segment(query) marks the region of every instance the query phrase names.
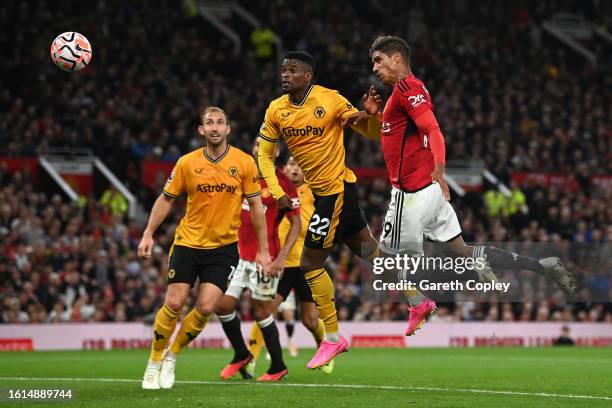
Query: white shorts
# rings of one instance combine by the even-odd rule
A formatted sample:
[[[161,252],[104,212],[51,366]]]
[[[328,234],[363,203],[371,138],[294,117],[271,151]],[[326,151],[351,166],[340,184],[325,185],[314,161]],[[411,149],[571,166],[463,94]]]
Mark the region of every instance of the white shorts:
[[[287,297],[287,299],[280,304],[278,308],[279,311],[282,312],[286,310],[291,310],[295,311],[297,308],[296,301],[295,292],[296,291],[292,290]]]
[[[244,289],[248,287],[251,290],[252,298],[263,301],[275,299],[278,284],[280,279],[278,277],[274,278],[268,277],[262,271],[258,270],[256,263],[240,259],[238,265],[230,277],[228,287],[225,294],[239,299]]]
[[[444,199],[440,186],[436,183],[414,193],[404,192],[394,187],[392,188],[390,204],[383,225],[383,231],[380,238],[380,247],[383,252],[394,254],[403,253],[413,256],[423,255],[423,235],[431,240],[439,242],[446,242],[460,235],[461,229],[455,211],[449,202]]]

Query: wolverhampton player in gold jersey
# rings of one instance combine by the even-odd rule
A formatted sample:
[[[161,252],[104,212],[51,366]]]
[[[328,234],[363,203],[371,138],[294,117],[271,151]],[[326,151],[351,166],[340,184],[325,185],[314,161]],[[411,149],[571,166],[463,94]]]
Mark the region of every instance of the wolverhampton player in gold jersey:
[[[336,91],[312,84],[314,59],[310,54],[299,51],[287,53],[282,63],[281,82],[284,95],[271,102],[260,130],[259,168],[280,208],[290,208],[291,202],[280,186],[274,172],[274,146],[282,137],[302,171],[315,199],[315,210],[308,224],[300,266],[311,289],[314,301],[325,326],[325,338],[307,367],[320,368],[349,347],[345,338],[339,335],[335,304],[333,283],[323,264],[335,243],[344,242],[356,254],[370,259],[378,255],[378,245],[371,235],[362,212],[358,206],[358,197],[355,174],[345,165],[345,151],[343,143],[343,124],[364,114],[353,107],[351,103]],[[361,134],[373,139],[379,139],[380,119],[373,114],[352,127]]]
[[[208,107],[201,114],[202,122],[197,131],[205,138],[205,146],[183,156],[177,162],[161,194],[153,206],[148,223],[138,248],[139,256],[149,258],[154,244],[153,235],[170,211],[174,199],[186,192],[188,197],[186,213],[176,230],[173,244],[170,253],[167,278],[168,286],[163,306],[156,315],[150,356],[142,384],[143,389],[172,388],[175,377],[174,372],[176,357],[204,328],[226,288],[228,277],[238,264],[237,233],[240,223],[240,211],[244,197],[249,203],[252,222],[257,234],[258,246],[256,261],[268,272],[270,260],[264,213],[260,195],[260,186],[257,167],[252,157],[228,144],[227,137],[230,131],[229,119],[223,110],[217,107]],[[175,329],[176,323],[188,297],[190,289],[199,277],[199,290],[195,307],[183,318],[181,327],[169,349],[165,351],[166,346]]]

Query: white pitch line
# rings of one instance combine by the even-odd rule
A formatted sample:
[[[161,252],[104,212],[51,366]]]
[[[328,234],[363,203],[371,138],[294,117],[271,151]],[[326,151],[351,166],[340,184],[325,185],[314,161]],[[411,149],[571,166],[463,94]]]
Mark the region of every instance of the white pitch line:
[[[245,385],[289,387],[337,388],[354,389],[371,389],[405,391],[436,391],[502,395],[540,397],[553,398],[588,399],[603,400],[612,401],[612,396],[601,396],[548,393],[494,390],[459,388],[426,387],[416,386],[392,386],[376,385],[354,384],[324,384],[302,383],[273,383],[261,384],[250,382],[232,382],[210,381],[184,380],[179,380],[175,383],[184,384],[213,385],[222,385],[226,386],[230,385]],[[0,377],[0,381],[47,381],[102,382],[118,382],[125,383],[142,382],[138,379],[104,378],[61,378],[51,377],[47,378],[43,377]]]

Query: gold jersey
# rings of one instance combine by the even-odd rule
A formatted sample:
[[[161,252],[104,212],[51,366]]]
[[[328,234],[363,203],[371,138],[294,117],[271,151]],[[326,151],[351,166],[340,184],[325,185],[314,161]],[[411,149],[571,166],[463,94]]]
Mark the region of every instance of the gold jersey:
[[[356,182],[356,178],[353,172],[345,166],[344,130],[340,124],[340,120],[357,112],[350,102],[336,91],[317,85],[311,85],[301,102],[292,101],[288,94],[282,96],[271,102],[266,112],[264,122],[261,127],[259,136],[270,142],[276,142],[282,138],[305,175],[305,179],[314,194],[321,196],[332,195],[343,191],[345,182]]]
[[[162,192],[168,197],[175,198],[186,192],[188,197],[186,212],[175,232],[174,245],[178,245],[201,249],[213,249],[236,242],[238,238],[237,234],[240,223],[240,214],[243,198],[259,195],[261,191],[257,167],[253,158],[240,150],[229,145],[222,156],[214,160],[207,155],[205,148],[200,148],[179,158]]]
[[[311,190],[305,182],[302,186],[297,187],[298,196],[300,203],[300,210],[302,227],[297,239],[286,260],[285,267],[299,267],[304,244],[304,240],[306,235],[308,226],[314,210],[314,198]],[[279,225],[278,230],[279,238],[282,245],[283,245],[289,232],[291,224],[285,216]]]

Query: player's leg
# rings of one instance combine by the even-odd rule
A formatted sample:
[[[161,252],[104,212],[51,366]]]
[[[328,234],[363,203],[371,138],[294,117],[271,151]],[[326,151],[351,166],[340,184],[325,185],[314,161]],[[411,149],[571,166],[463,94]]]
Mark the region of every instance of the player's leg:
[[[143,379],[142,386],[143,389],[160,389],[159,378],[163,355],[166,346],[175,329],[180,311],[182,310],[189,293],[190,285],[186,283],[173,283],[168,286],[165,298],[164,303],[156,315],[153,327],[153,335],[149,360]]]
[[[314,249],[305,247],[302,255],[301,264],[301,268],[304,273],[305,280],[310,288],[320,317],[324,323],[326,332],[326,341],[336,343],[339,339],[339,334],[338,323],[335,305],[334,288],[332,279],[327,270],[323,268],[324,262],[331,252],[331,248],[319,249]]]
[[[285,299],[291,297],[300,301],[300,311],[301,321],[314,338],[317,347],[318,349],[325,337],[325,327],[323,322],[320,318],[315,304],[313,298],[311,290],[305,279],[304,275],[294,268],[286,269],[278,289],[277,298]],[[331,374],[334,368],[335,360],[333,359],[319,368],[326,374]],[[286,285],[282,284],[286,277]],[[286,300],[283,304],[287,304]]]
[[[558,257],[551,257],[540,259],[533,258],[513,252],[507,251],[491,246],[469,246],[464,242],[463,237],[459,236],[449,241],[451,250],[460,256],[467,258],[472,258],[475,260],[482,259],[484,264],[483,267],[476,267],[480,280],[484,281],[501,280],[492,270],[529,270],[545,276],[553,281],[566,293],[572,295],[576,289],[576,282],[575,278]]]
[[[356,189],[354,183],[345,183],[343,192],[328,196],[315,196],[315,209],[308,225],[302,254],[300,267],[309,286],[320,317],[325,327],[325,339],[321,344],[314,356],[307,365],[308,368],[318,368],[326,364],[339,354],[347,350],[348,342],[339,333],[333,282],[329,274],[322,266],[330,253],[334,244],[340,241],[344,235],[343,230],[348,225],[358,223],[362,220],[350,220],[346,210],[346,204],[355,204],[350,200],[356,199],[356,190],[347,201],[345,195],[350,188]],[[362,229],[366,224],[358,227]]]
[[[393,187],[391,193],[391,200],[383,224],[383,231],[380,238],[381,251],[386,255],[405,254],[415,257],[423,257],[423,241],[424,225],[435,216],[435,209],[429,199],[428,190],[432,185],[422,190],[412,193],[407,193]],[[408,290],[404,292],[410,304],[408,326],[405,332],[408,336],[413,334],[424,325],[426,319],[436,311],[436,306],[435,302],[416,290]],[[408,271],[403,269],[398,277],[403,280],[408,279]]]
[[[157,313],[154,322],[150,358],[143,378],[142,389],[160,389],[160,373],[162,366],[163,354],[167,344],[175,329],[178,318],[188,297],[189,291],[197,278],[197,257],[193,249],[181,246],[173,246],[170,251],[167,279],[168,284],[163,306]]]
[[[245,365],[249,363],[253,358],[246,346],[241,330],[241,326],[240,319],[236,311],[237,304],[248,282],[248,269],[254,267],[251,262],[240,260],[235,270],[232,274],[228,287],[224,295],[217,304],[216,312],[224,331],[234,350],[234,358],[222,370],[220,374],[222,379],[228,379],[233,377],[239,370],[244,378],[250,378],[251,375],[241,371]]]
[[[278,381],[284,377],[287,373],[287,368],[283,360],[278,329],[273,314],[274,310],[273,308],[279,282],[280,278],[270,277],[266,276],[261,270],[254,268],[248,271],[248,286],[251,292],[251,304],[253,308],[254,317],[259,328],[261,330],[265,345],[271,357],[271,364],[267,372],[258,378],[257,381]]]
[[[168,389],[173,387],[175,379],[175,372],[176,358],[184,349],[190,343],[202,332],[211,316],[214,312],[216,304],[223,295],[223,291],[217,285],[210,283],[202,283],[200,285],[195,307],[184,317],[180,328],[171,347],[164,356],[162,363],[160,374],[160,384],[161,388]]]
[[[543,275],[551,279],[564,291],[569,294],[573,294],[576,288],[576,282],[574,277],[564,266],[561,260],[556,257],[543,258],[539,260],[516,253],[502,250],[491,246],[467,246],[460,234],[461,230],[455,211],[449,203],[443,199],[439,186],[435,185],[429,188],[430,202],[437,207],[436,216],[426,227],[425,234],[432,239],[439,242],[448,242],[452,251],[459,256],[476,260],[480,259],[484,260],[484,266],[475,268],[480,280],[491,281],[500,279],[494,274],[493,269],[510,270],[529,270]]]
[[[273,314],[272,301],[257,299],[254,292],[251,301],[255,320],[262,333],[265,345],[270,355],[271,363],[269,368],[266,373],[257,379],[257,381],[277,381],[284,377],[287,373],[287,369],[282,356],[282,350],[280,342],[279,332]]]
[[[285,327],[287,335],[288,342],[287,343],[287,347],[290,357],[297,357],[298,353],[298,349],[293,340],[293,336],[295,329],[295,319],[297,304],[296,306],[295,296],[294,292],[290,292],[287,298],[279,305],[278,309],[282,316],[285,323]]]
[[[304,325],[312,334],[318,348],[324,339],[325,333],[324,322],[320,318],[313,298],[311,290],[303,274],[295,268],[287,268],[278,289],[277,297],[283,300],[283,304],[288,304],[288,300],[292,297],[295,300],[299,301],[300,305],[300,312],[301,320]],[[283,284],[285,277],[287,283]],[[294,304],[291,308],[295,309]]]
[[[175,377],[174,372],[177,357],[187,345],[199,335],[214,312],[227,287],[228,280],[238,262],[238,252],[236,243],[210,250],[190,250],[194,259],[193,264],[197,270],[200,284],[195,306],[185,317],[170,349],[164,357],[160,374],[160,387],[169,389],[173,386]]]

